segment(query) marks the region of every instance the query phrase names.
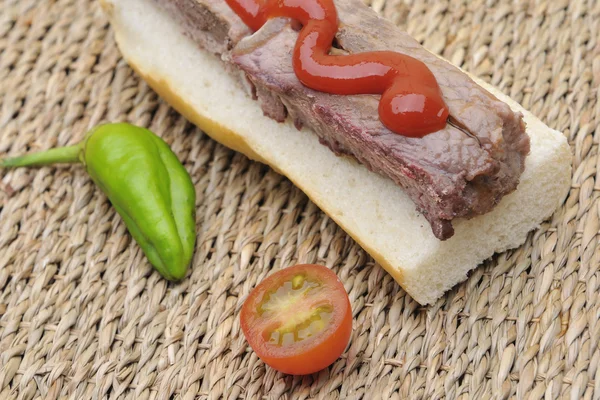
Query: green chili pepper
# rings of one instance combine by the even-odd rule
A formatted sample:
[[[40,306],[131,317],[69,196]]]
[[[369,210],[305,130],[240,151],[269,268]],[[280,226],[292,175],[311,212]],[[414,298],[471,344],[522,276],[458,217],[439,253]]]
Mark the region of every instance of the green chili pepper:
[[[196,237],[195,228],[195,191],[190,176],[169,147],[163,140],[147,129],[124,123],[116,123],[98,126],[87,133],[83,141],[78,144],[0,161],[0,167],[38,166],[56,163],[83,163],[92,180],[101,188],[125,223],[130,233],[140,246],[151,263],[162,276],[169,280],[178,280],[184,277],[193,254]]]

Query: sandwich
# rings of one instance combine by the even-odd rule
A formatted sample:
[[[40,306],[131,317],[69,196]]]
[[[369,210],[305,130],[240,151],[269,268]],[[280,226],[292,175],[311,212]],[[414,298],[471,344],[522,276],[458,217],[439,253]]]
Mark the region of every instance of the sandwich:
[[[399,54],[415,65],[424,65],[429,76],[396,72],[410,89],[417,86],[431,75],[444,102],[434,116],[443,116],[443,124],[426,132],[403,130],[404,124],[426,129],[431,117],[417,119],[403,108],[399,113],[405,116],[396,130],[383,119],[381,109],[386,93],[376,84],[379,92],[360,91],[353,81],[343,81],[336,90],[313,85],[299,73],[298,59],[300,38],[309,39],[304,29],[312,23],[276,13],[269,18],[245,15],[235,4],[252,4],[253,0],[101,0],[115,33],[116,42],[126,61],[164,100],[215,140],[285,175],[372,256],[419,304],[430,304],[467,277],[468,272],[496,253],[522,245],[528,234],[554,213],[569,191],[571,174],[571,153],[564,135],[550,128],[498,90],[423,48],[418,42],[358,0],[329,0],[335,6],[337,25],[324,58],[338,60],[371,54]]]

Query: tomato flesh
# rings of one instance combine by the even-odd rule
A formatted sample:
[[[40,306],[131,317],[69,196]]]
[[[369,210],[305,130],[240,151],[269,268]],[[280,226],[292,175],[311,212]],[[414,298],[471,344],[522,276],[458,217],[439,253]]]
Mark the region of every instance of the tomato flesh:
[[[332,364],[343,352],[349,341],[352,328],[352,316],[350,303],[346,291],[334,272],[324,266],[309,264],[303,264],[284,269],[268,277],[252,291],[242,307],[240,320],[242,329],[247,340],[255,352],[266,364],[279,371],[290,374],[299,375],[314,373]]]

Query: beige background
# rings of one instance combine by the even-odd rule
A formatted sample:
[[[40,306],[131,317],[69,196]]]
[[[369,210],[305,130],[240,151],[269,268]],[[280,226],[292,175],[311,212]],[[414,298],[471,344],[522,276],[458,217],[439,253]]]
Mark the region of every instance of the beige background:
[[[149,127],[167,140],[193,177],[197,192],[198,243],[192,270],[180,285],[168,284],[154,272],[112,208],[80,166],[2,171],[0,177],[0,398],[185,398],[417,398],[572,398],[600,399],[600,284],[598,146],[600,128],[600,2],[593,0],[506,0],[374,1],[372,6],[423,42],[425,46],[495,85],[568,137],[575,158],[572,189],[563,207],[519,249],[497,256],[431,307],[419,307],[359,247],[285,179],[265,167],[217,144],[176,114],[147,87],[120,58],[110,28],[96,0],[0,0],[0,157],[73,143],[98,122],[122,120]],[[272,271],[297,262],[319,262],[333,268],[343,280],[354,307],[354,331],[348,351],[331,368],[311,377],[287,377],[268,370],[246,346],[237,319],[242,301],[254,285]]]

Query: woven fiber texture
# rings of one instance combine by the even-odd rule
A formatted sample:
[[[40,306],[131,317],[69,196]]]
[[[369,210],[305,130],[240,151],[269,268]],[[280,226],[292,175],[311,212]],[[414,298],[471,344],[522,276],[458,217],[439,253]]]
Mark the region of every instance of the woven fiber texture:
[[[437,398],[600,399],[600,287],[598,139],[600,130],[600,0],[372,0],[371,7],[409,32],[430,49],[497,86],[568,138],[574,156],[572,188],[563,206],[518,249],[493,257],[431,307],[420,307],[364,251],[284,177],[212,141],[163,102],[122,60],[107,21],[96,0],[0,0],[0,157],[75,143],[91,127],[104,121],[127,121],[150,128],[166,140],[191,174],[197,193],[197,247],[190,274],[179,284],[169,284],[155,273],[107,200],[79,165],[0,171],[0,399],[219,399],[308,399],[422,399]],[[271,272],[298,262],[322,263],[334,269],[345,285],[353,307],[354,328],[349,348],[334,366],[308,377],[285,376],[265,367],[244,341],[238,318],[241,305],[251,289]]]

